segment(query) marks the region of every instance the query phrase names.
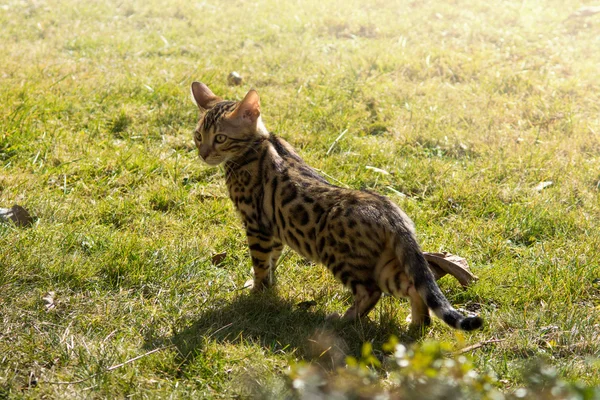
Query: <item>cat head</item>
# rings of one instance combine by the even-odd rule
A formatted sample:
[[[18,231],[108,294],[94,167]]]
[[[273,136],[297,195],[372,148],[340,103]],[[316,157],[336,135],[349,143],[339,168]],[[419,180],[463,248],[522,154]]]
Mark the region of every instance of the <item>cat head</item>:
[[[230,160],[238,158],[244,154],[252,147],[269,136],[260,116],[260,107],[259,96],[255,90],[250,90],[241,102],[225,101],[214,94],[205,84],[198,82],[193,82],[191,88],[193,98],[202,113],[194,133],[195,144],[198,149],[200,158],[209,165],[217,165]]]

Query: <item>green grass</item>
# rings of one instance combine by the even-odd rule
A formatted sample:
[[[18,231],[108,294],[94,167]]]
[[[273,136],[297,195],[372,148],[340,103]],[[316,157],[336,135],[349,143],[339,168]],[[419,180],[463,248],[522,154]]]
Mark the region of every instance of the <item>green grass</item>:
[[[372,341],[376,350],[393,334],[406,343],[415,340],[407,333],[408,302],[384,298],[367,320],[355,325],[326,325],[324,315],[345,310],[351,297],[322,267],[308,265],[290,252],[281,264],[277,291],[256,297],[240,289],[251,273],[242,227],[227,196],[221,170],[207,168],[198,161],[191,136],[198,114],[188,95],[190,82],[200,79],[225,98],[240,99],[251,86],[259,90],[266,127],[287,139],[309,163],[339,184],[389,194],[414,220],[425,251],[446,250],[466,257],[480,280],[464,292],[450,277],[440,281],[444,293],[457,306],[479,311],[486,321],[485,330],[459,335],[436,320],[426,338],[468,345],[493,338],[504,340],[472,352],[477,369],[494,371],[507,391],[522,384],[521,368],[532,358],[546,358],[563,378],[600,386],[600,287],[594,280],[600,278],[600,84],[598,80],[600,21],[598,16],[566,19],[587,1],[313,1],[200,2],[8,1],[0,6],[0,207],[22,204],[38,218],[29,230],[0,225],[0,397],[225,397],[249,395],[250,387],[276,387],[290,364],[301,359],[330,363],[333,353],[358,356],[363,342]],[[245,79],[242,87],[227,86],[227,74],[237,70]],[[212,266],[211,254],[227,252],[223,266]],[[164,346],[161,350],[107,372],[111,367]],[[55,291],[54,307],[48,310],[42,297]],[[317,305],[304,311],[296,304],[313,299]],[[534,189],[542,180],[554,183],[540,192]],[[346,129],[346,133],[327,156],[331,143]],[[386,176],[365,167],[372,166],[391,172]],[[322,349],[325,336],[334,350]]]

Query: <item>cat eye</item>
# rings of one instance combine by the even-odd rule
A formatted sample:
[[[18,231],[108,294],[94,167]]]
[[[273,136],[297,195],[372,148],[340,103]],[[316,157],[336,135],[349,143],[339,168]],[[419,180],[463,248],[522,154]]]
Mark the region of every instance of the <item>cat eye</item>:
[[[224,143],[226,141],[227,137],[226,135],[220,134],[218,135],[216,135],[215,140],[216,143]]]

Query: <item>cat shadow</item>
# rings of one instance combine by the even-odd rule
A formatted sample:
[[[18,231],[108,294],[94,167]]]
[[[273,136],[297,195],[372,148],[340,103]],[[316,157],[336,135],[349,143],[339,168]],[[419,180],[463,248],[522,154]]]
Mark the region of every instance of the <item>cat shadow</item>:
[[[177,350],[181,369],[192,363],[211,340],[223,344],[241,345],[251,343],[260,345],[265,351],[273,353],[292,354],[295,358],[315,362],[329,369],[343,364],[346,355],[360,357],[362,344],[370,341],[377,350],[394,334],[405,345],[420,339],[421,332],[403,330],[394,317],[380,312],[376,322],[366,318],[353,322],[327,319],[327,313],[316,306],[309,304],[297,304],[290,300],[279,297],[274,289],[259,294],[243,293],[227,303],[216,301],[209,305],[205,304],[203,311],[190,320],[178,322],[182,329],[175,329],[171,336],[156,338],[150,331],[146,338],[145,348],[150,349],[162,346],[173,345]]]

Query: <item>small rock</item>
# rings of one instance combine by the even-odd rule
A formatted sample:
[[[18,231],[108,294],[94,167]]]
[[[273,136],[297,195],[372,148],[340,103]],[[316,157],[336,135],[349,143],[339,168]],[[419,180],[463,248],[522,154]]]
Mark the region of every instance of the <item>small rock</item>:
[[[238,86],[242,84],[243,80],[242,76],[237,72],[236,71],[232,71],[228,76],[227,80],[229,85],[236,86]]]
[[[12,221],[16,225],[20,227],[24,227],[29,226],[33,224],[33,219],[27,211],[22,207],[18,205],[14,205],[13,207],[8,209],[0,208],[0,222],[7,222]]]

